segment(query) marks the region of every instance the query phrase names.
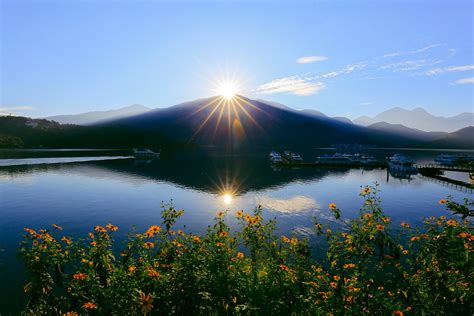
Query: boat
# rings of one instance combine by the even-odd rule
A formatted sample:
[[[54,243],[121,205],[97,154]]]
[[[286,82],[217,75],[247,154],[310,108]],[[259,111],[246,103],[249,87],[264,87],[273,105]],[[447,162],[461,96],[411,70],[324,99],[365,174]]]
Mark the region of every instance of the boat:
[[[277,164],[282,162],[282,158],[280,154],[278,152],[274,151],[272,151],[271,153],[270,151],[269,158],[272,163],[273,163]]]
[[[467,162],[474,160],[474,157],[472,157],[464,155],[456,155],[444,154],[440,154],[435,158],[435,162],[444,165],[450,165],[459,164]]]
[[[397,172],[412,173],[417,173],[417,169],[414,165],[414,161],[401,154],[398,154],[398,153],[391,156],[387,157],[387,162],[389,169]]]
[[[363,165],[370,166],[379,164],[379,161],[372,156],[367,155],[363,155],[360,160],[360,163]]]
[[[154,152],[148,149],[135,149],[137,148],[133,149],[134,157],[138,159],[158,159],[160,156],[160,152]]]
[[[303,160],[301,156],[297,153],[293,152],[286,150],[288,151],[284,151],[283,156],[286,160],[292,163],[298,163],[303,162]]]
[[[346,155],[342,155],[337,153],[333,155],[328,155],[318,156],[316,160],[315,159],[315,164],[320,165],[349,165],[358,164],[355,162],[350,158]]]

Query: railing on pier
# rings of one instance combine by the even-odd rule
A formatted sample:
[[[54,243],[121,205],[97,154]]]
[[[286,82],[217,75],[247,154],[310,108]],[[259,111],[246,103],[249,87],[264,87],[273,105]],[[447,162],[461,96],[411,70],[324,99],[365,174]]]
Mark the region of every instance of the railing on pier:
[[[455,171],[468,172],[474,172],[474,166],[453,165],[430,164],[429,164],[418,164],[416,166],[418,170],[426,169],[437,170]]]

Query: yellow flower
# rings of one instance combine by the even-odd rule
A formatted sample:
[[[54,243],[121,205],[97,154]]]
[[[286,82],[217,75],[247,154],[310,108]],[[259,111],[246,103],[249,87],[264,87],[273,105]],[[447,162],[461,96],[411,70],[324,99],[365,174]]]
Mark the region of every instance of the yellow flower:
[[[236,213],[236,217],[241,218],[243,215],[244,214],[243,211],[237,211]]]
[[[225,214],[224,212],[220,211],[217,213],[217,217],[219,218],[223,218]]]
[[[290,239],[288,237],[284,236],[281,237],[282,242],[286,243],[290,243]]]
[[[330,282],[330,286],[333,288],[336,288],[337,287],[337,283],[335,282]]]
[[[368,213],[364,214],[363,213],[363,217],[366,219],[370,219],[372,216],[372,214]]]
[[[196,242],[200,242],[200,237],[198,236],[192,236],[192,239]]]
[[[337,207],[338,206],[334,203],[332,203],[328,205],[331,210],[335,210]]]
[[[340,276],[336,275],[334,275],[333,278],[335,281],[339,281],[340,280]]]
[[[144,245],[145,248],[149,249],[154,247],[154,243],[150,242],[145,242]]]
[[[292,237],[290,241],[292,245],[296,245],[298,243],[298,239],[296,237]]]
[[[71,311],[64,313],[63,316],[78,316],[78,313],[74,311]]]
[[[396,310],[392,312],[392,315],[395,316],[403,316],[404,314],[403,312],[399,310]]]
[[[88,279],[87,278],[87,274],[83,273],[77,273],[73,275],[73,279],[80,280]]]
[[[402,227],[406,228],[410,228],[410,224],[402,222],[401,225]]]
[[[379,224],[376,226],[378,231],[383,231],[384,230],[384,226]]]
[[[228,233],[224,231],[220,231],[222,232],[219,232],[219,236],[222,237],[227,237],[228,235]]]
[[[447,202],[447,200],[445,199],[441,199],[440,201],[439,199],[439,204],[446,204]]]
[[[97,305],[95,303],[91,302],[86,302],[82,307],[86,309],[97,309]]]
[[[152,310],[153,306],[153,296],[152,298],[151,294],[146,294],[140,291],[139,296],[140,294],[139,298],[141,305],[141,309],[142,313],[146,315],[148,313]]]
[[[237,258],[244,258],[245,255],[243,254],[245,253],[239,252],[237,254]]]
[[[23,229],[31,235],[37,235],[36,231],[32,229],[28,228],[25,228]]]
[[[348,263],[350,264],[344,264],[343,267],[345,269],[350,269],[355,267],[356,265],[352,263]]]
[[[68,243],[68,245],[72,243],[72,241],[67,237],[65,236],[60,239],[65,242],[67,245]]]
[[[132,266],[129,267],[128,270],[131,274],[132,273],[136,270],[136,267],[132,265]]]
[[[366,187],[361,190],[361,194],[367,194],[371,192],[371,191],[369,187]]]
[[[382,217],[381,220],[386,224],[390,222],[390,218],[388,217]]]

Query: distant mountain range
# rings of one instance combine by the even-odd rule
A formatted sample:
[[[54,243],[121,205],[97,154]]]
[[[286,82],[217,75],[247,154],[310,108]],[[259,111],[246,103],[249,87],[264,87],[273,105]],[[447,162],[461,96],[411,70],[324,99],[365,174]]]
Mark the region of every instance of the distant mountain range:
[[[62,115],[46,117],[45,119],[55,121],[64,124],[87,125],[97,124],[98,123],[122,118],[144,113],[151,109],[147,107],[142,105],[136,104],[114,110],[104,111],[97,111],[78,114],[68,115]]]
[[[384,122],[392,124],[401,124],[407,127],[429,132],[453,132],[469,126],[474,126],[474,113],[465,112],[455,116],[449,117],[441,117],[432,115],[422,108],[416,108],[412,110],[402,109],[404,108],[396,107],[379,114],[372,118],[367,116],[362,116],[354,120],[354,123],[364,126],[368,126],[377,123]]]
[[[316,147],[325,147],[338,143],[350,144],[355,143],[383,147],[474,148],[474,127],[467,127],[454,133],[440,132],[426,132],[401,125],[386,123],[376,123],[366,127],[354,124],[345,118],[331,118],[318,111],[308,110],[294,110],[283,105],[248,99],[239,95],[232,103],[218,96],[183,103],[171,107],[151,110],[142,106],[138,114],[116,114],[114,119],[112,115],[92,116],[99,121],[88,126],[68,125],[60,124],[43,119],[32,119],[21,117],[0,117],[0,147],[27,147],[129,148],[140,147],[157,148],[176,147],[195,147],[239,151],[267,151],[272,148],[279,149],[311,150]]]

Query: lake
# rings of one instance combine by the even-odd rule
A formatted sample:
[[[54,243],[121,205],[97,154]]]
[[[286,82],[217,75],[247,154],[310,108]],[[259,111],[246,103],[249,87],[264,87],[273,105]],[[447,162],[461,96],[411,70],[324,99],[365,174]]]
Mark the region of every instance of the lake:
[[[203,232],[219,210],[251,210],[259,204],[264,210],[264,218],[277,218],[279,231],[283,234],[295,233],[313,238],[311,230],[313,216],[337,229],[337,224],[333,223],[327,205],[335,202],[343,212],[343,217],[352,218],[358,214],[362,199],[359,195],[360,186],[380,182],[382,205],[386,213],[391,216],[395,226],[402,222],[420,224],[423,217],[449,215],[437,201],[450,195],[455,199],[472,198],[472,190],[454,186],[418,175],[407,178],[394,177],[384,169],[365,169],[300,167],[272,167],[266,155],[229,155],[194,153],[162,155],[162,159],[148,163],[137,162],[132,159],[98,160],[75,162],[71,160],[43,160],[47,157],[77,156],[77,153],[61,154],[0,151],[0,158],[9,158],[8,166],[0,167],[0,250],[0,307],[0,313],[18,313],[23,305],[22,287],[25,281],[23,265],[16,257],[17,249],[25,226],[36,229],[49,227],[53,223],[63,226],[65,232],[74,236],[83,236],[97,225],[104,225],[110,222],[120,227],[115,237],[120,240],[135,226],[141,232],[152,224],[160,224],[161,203],[172,203],[176,208],[185,210],[185,214],[177,225],[193,233]],[[440,151],[413,150],[404,152],[418,162],[431,162]],[[22,165],[14,159],[28,157],[30,163],[40,162],[41,164]],[[388,151],[372,151],[372,155],[383,158]],[[320,151],[302,153],[305,158],[315,157]],[[231,213],[228,222],[236,224]],[[82,160],[92,154],[80,154]],[[463,175],[455,174],[456,179],[462,179]],[[112,154],[127,155],[121,152]]]

